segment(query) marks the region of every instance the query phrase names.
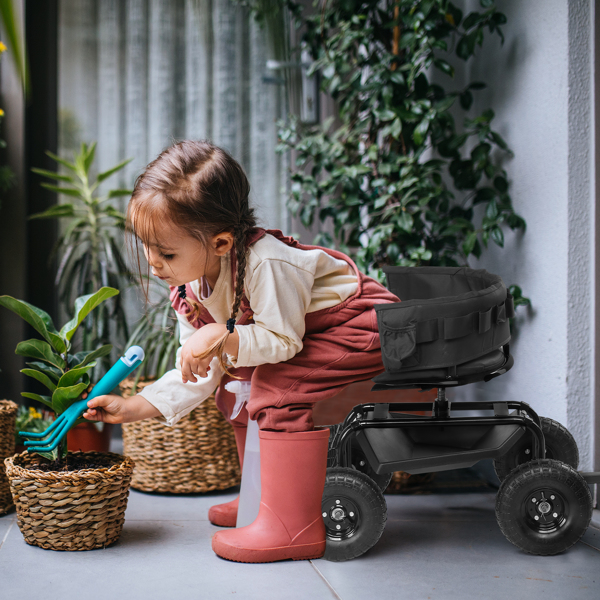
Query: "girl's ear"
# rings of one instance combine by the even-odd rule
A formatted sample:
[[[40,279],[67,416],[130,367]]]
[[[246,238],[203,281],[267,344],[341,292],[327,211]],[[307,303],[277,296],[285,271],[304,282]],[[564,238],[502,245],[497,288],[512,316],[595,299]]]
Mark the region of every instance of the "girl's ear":
[[[212,246],[216,255],[218,256],[222,256],[228,253],[232,248],[234,244],[234,237],[232,233],[227,231],[218,234],[213,237],[212,242]]]

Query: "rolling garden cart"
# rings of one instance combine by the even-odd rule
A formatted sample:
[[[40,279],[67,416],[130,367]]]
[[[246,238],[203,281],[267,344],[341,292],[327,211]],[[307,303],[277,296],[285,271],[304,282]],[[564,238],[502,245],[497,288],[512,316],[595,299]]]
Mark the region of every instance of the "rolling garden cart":
[[[328,465],[322,508],[327,534],[326,559],[337,561],[349,560],[366,552],[380,539],[386,520],[386,504],[383,493],[394,471],[400,470],[414,474],[470,467],[483,459],[492,459],[501,484],[496,498],[496,517],[505,538],[524,551],[539,555],[558,554],[576,543],[585,532],[591,520],[593,504],[589,484],[600,483],[600,473],[577,472],[579,457],[576,441],[563,425],[540,416],[526,403],[517,401],[449,402],[445,389],[492,379],[505,373],[514,365],[510,350],[509,318],[515,315],[512,298],[499,276],[465,267],[386,267],[388,287],[402,302],[375,306],[385,372],[375,378],[373,391],[409,388],[427,390],[438,388],[437,399],[432,403],[362,404],[355,407],[342,423],[331,428]],[[482,411],[486,416],[464,416],[465,411]]]

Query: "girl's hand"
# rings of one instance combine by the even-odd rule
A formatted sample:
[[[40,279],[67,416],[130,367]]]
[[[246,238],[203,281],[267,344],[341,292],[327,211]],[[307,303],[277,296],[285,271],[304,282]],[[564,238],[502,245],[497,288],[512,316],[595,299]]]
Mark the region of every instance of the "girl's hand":
[[[204,358],[196,358],[222,337],[226,330],[224,325],[212,323],[203,326],[190,337],[182,347],[181,356],[181,364],[182,380],[184,384],[189,381],[196,382],[197,380],[196,375],[200,377],[206,377],[210,368],[210,363],[216,354],[212,353]]]
[[[82,416],[86,419],[94,421],[101,421],[114,424],[131,422],[155,417],[161,415],[160,411],[144,398],[138,395],[126,398],[114,394],[100,395],[88,401],[88,408]]]

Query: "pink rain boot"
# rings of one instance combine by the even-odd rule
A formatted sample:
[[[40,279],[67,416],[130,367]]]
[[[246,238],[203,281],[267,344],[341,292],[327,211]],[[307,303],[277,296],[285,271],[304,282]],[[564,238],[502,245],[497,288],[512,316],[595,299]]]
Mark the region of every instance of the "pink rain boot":
[[[229,502],[213,506],[209,509],[208,516],[210,522],[215,525],[223,527],[235,527],[236,525],[239,500],[239,496]],[[243,464],[247,427],[245,426],[233,426],[234,431],[239,460],[240,465],[240,469],[243,469]]]
[[[321,505],[326,471],[329,429],[289,433],[284,432],[260,431],[261,491],[261,502],[258,516],[252,524],[242,528],[218,532],[213,536],[212,548],[219,557],[238,562],[259,563],[290,559],[298,560],[318,558],[325,553],[325,528],[321,512]]]

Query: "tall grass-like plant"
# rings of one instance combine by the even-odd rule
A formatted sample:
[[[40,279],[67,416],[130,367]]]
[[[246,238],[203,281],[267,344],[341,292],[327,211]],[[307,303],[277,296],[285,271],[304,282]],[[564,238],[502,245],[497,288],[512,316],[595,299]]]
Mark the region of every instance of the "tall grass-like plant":
[[[158,300],[147,304],[147,309],[145,313],[136,324],[127,342],[126,347],[138,345],[144,348],[145,358],[143,365],[138,369],[135,376],[133,390],[137,389],[137,385],[141,377],[147,380],[157,379],[161,377],[169,370],[174,368],[177,350],[179,346],[179,325],[173,315],[173,311],[169,297],[169,288],[162,284],[152,282],[159,287]]]
[[[89,145],[82,144],[79,152],[75,155],[72,163],[48,151],[47,155],[68,170],[66,174],[34,168],[34,172],[57,182],[57,184],[41,183],[43,187],[68,197],[71,201],[55,205],[43,212],[32,215],[30,219],[61,219],[65,225],[63,232],[56,243],[52,258],[58,253],[59,261],[55,282],[59,289],[59,299],[67,312],[72,312],[75,305],[75,298],[98,291],[102,287],[112,287],[122,290],[131,285],[132,275],[122,254],[122,235],[125,225],[125,215],[114,207],[110,201],[117,197],[130,195],[132,191],[125,189],[114,189],[101,197],[97,191],[100,184],[125,166],[131,159],[126,160],[99,174],[93,182],[90,178],[90,170],[94,160],[96,144]],[[81,333],[81,348],[89,352],[112,342],[120,352],[130,334],[122,302],[120,296],[102,305],[84,321]],[[104,369],[108,367],[108,359],[105,359]],[[99,377],[94,372],[94,381]]]

